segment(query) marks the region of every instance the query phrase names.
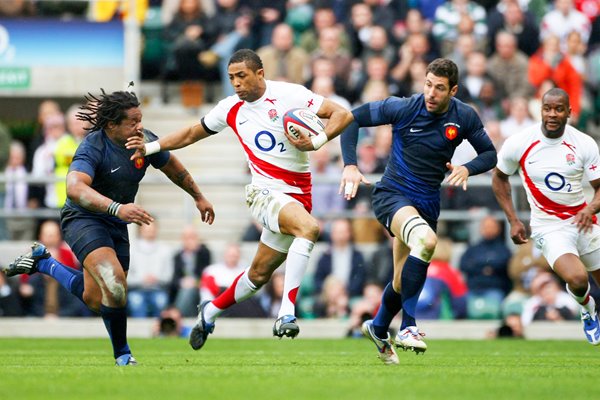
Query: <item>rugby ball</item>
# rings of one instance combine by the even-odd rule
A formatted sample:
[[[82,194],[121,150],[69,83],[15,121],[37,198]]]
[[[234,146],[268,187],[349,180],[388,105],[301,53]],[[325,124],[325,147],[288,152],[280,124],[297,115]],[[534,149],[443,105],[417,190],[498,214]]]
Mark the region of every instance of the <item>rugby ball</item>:
[[[313,112],[304,108],[296,108],[288,111],[284,114],[283,123],[284,130],[292,136],[296,138],[300,137],[302,135],[310,137],[315,136],[320,134],[324,134],[324,130],[325,126],[318,116]]]

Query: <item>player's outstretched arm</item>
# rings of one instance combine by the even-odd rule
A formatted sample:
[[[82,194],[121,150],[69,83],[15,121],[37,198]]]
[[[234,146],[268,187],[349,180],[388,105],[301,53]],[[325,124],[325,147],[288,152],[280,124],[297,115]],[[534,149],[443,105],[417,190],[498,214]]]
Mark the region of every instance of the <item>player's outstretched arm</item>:
[[[192,177],[180,161],[171,152],[169,161],[160,170],[174,183],[192,196],[200,213],[202,221],[211,224],[213,223],[215,216],[213,205],[206,199]]]
[[[150,224],[154,220],[151,215],[138,205],[132,203],[126,204],[120,204],[94,190],[91,186],[92,181],[92,177],[84,173],[76,171],[70,171],[67,176],[67,197],[76,204],[86,209],[94,212],[110,214],[124,221],[139,224]]]
[[[173,150],[182,148],[194,143],[209,136],[210,135],[201,124],[196,124],[174,132],[162,137],[158,140],[150,143],[145,143],[143,137],[139,136],[129,137],[125,146],[128,149],[136,149],[135,153],[131,156],[131,160],[141,157],[156,153],[162,150]]]
[[[512,201],[512,197],[511,188],[509,180],[509,176],[505,174],[497,168],[495,168],[493,173],[492,182],[492,188],[499,204],[503,210],[511,227],[510,233],[512,241],[516,244],[522,244],[528,242],[527,233],[524,224],[520,221],[518,217]]]
[[[350,200],[356,196],[360,182],[370,185],[370,183],[360,172],[357,166],[358,163],[356,150],[358,141],[359,127],[358,122],[354,120],[354,114],[351,112],[352,119],[345,129],[340,140],[341,144],[342,156],[344,164],[344,168],[339,189],[339,193],[343,195],[346,200]],[[369,107],[367,102],[367,106],[361,106],[358,108],[365,107]]]

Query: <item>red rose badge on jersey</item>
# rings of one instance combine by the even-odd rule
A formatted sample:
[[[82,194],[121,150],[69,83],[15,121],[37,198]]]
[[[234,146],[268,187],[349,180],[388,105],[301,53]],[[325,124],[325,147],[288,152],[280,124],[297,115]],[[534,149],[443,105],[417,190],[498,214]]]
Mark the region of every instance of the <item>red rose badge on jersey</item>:
[[[135,168],[139,169],[143,168],[144,164],[144,159],[143,157],[139,157],[134,160],[134,164]]]
[[[270,119],[274,122],[279,118],[278,114],[276,109],[272,109],[268,111],[268,115]]]
[[[575,163],[575,156],[572,154],[567,154],[566,157],[566,161],[568,165],[574,165]]]
[[[445,130],[445,136],[450,140],[452,140],[456,138],[458,134],[458,129],[456,126],[452,125],[448,126],[447,126]]]

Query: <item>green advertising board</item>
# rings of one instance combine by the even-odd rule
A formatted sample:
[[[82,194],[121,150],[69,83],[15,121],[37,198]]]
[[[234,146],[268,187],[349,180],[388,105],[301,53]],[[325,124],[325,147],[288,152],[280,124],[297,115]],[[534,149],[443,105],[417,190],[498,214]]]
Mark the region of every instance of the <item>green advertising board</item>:
[[[26,89],[30,87],[31,83],[31,72],[30,68],[26,67],[0,67],[0,89]]]

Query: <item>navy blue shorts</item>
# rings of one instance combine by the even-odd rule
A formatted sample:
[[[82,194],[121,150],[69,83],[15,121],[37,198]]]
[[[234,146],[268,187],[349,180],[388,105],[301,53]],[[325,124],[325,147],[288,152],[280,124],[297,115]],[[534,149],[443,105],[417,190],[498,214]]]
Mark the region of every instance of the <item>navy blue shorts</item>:
[[[397,211],[403,207],[408,206],[412,206],[418,211],[421,216],[435,232],[437,228],[437,220],[439,216],[440,208],[440,201],[439,196],[430,199],[412,198],[397,190],[382,185],[378,182],[375,186],[372,196],[372,204],[375,215],[378,220],[388,231],[393,237],[394,235],[390,230],[392,220]]]
[[[93,251],[102,247],[109,247],[115,250],[118,259],[125,272],[129,269],[130,253],[130,246],[127,227],[127,224],[117,224],[107,220],[94,216],[87,216],[77,212],[63,210],[61,217],[61,227],[64,239],[72,250],[81,264],[83,265],[86,257]]]

